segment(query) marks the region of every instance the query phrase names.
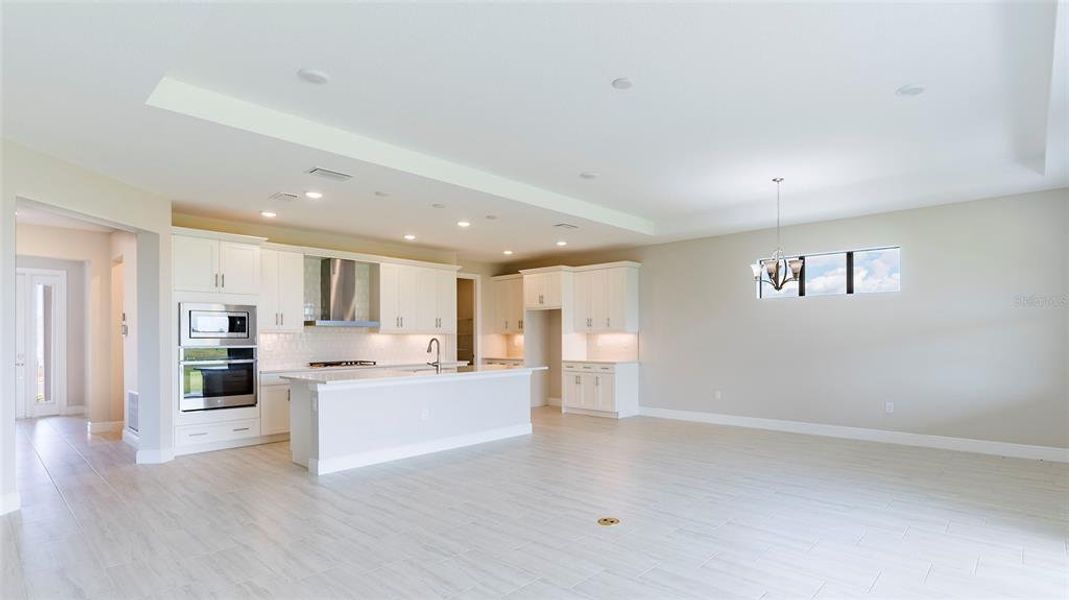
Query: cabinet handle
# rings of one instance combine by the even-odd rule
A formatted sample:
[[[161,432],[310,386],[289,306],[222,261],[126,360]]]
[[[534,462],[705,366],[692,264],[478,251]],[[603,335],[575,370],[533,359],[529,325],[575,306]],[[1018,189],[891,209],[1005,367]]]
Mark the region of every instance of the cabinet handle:
[[[283,325],[284,327],[284,313],[280,313],[280,325]]]
[[[576,375],[575,378],[575,383],[578,385],[582,384],[581,383],[581,377],[580,375]]]
[[[206,436],[208,432],[198,432],[196,433],[191,433],[190,432],[189,437],[195,437]]]
[[[225,273],[224,273],[220,275],[221,283],[221,287],[224,288],[225,288]]]
[[[606,319],[606,327],[610,327],[610,319],[608,316]]]
[[[215,274],[214,275],[214,286],[212,287],[219,287],[219,274],[217,273]]]
[[[519,320],[519,329],[522,330],[523,330],[524,321],[522,320],[523,319]]]
[[[242,428],[233,428],[232,430],[233,432],[248,431],[249,429],[249,427],[244,427]]]
[[[404,324],[403,317],[402,315],[400,318],[400,324],[402,328],[404,327],[403,322]]]
[[[506,319],[504,322],[504,329],[507,330],[508,330],[508,322]]]
[[[290,402],[291,400],[291,390],[289,389],[287,389],[287,402]]]
[[[597,376],[595,378],[595,387],[600,386],[600,378],[601,377]]]

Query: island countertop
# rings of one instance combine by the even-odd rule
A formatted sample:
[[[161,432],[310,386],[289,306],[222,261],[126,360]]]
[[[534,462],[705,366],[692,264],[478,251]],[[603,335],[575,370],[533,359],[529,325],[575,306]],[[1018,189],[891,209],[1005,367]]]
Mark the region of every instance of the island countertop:
[[[367,385],[377,385],[426,381],[430,378],[437,380],[466,379],[476,379],[482,377],[497,377],[549,369],[546,367],[529,367],[489,365],[446,368],[440,373],[434,372],[432,368],[418,371],[389,369],[337,370],[322,372],[310,372],[281,375],[281,378],[295,383],[315,386],[344,387],[353,387]]]

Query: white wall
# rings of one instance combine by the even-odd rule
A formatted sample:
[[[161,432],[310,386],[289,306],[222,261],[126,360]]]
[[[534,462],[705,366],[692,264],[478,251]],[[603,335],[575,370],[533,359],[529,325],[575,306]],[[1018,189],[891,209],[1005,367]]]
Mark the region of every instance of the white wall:
[[[890,430],[1055,447],[1069,447],[1069,267],[1069,190],[1060,190],[791,227],[782,232],[787,252],[810,253],[892,245],[902,246],[902,291],[898,294],[770,300],[756,300],[748,264],[774,249],[774,232],[769,230],[659,245],[618,252],[552,259],[553,264],[586,264],[619,258],[641,261],[641,402],[642,406]],[[1034,296],[1053,300],[1045,307],[1024,307],[1017,299]],[[896,402],[895,414],[884,414],[884,401]]]
[[[88,349],[88,369],[84,376],[88,383],[87,416],[92,423],[116,420],[111,413],[111,402],[110,360],[111,350],[110,327],[110,233],[70,229],[19,223],[16,230],[17,252],[23,265],[22,257],[42,257],[81,262],[86,265],[88,289],[78,289],[68,283],[68,297],[78,294],[88,298],[88,311],[69,322],[68,330],[84,327],[87,331]],[[82,354],[67,362],[69,371],[73,365],[84,366],[86,356]]]
[[[14,336],[15,302],[13,281],[16,267],[16,234],[14,213],[17,199],[41,204],[89,217],[122,229],[136,230],[138,238],[138,307],[142,320],[143,341],[139,346],[139,384],[142,397],[142,445],[138,451],[138,460],[144,462],[167,461],[172,454],[173,442],[172,416],[163,395],[172,389],[175,334],[173,311],[169,309],[171,302],[170,202],[166,199],[29,149],[4,139],[0,150],[0,282],[0,342],[0,433],[0,513],[18,507],[14,468]]]
[[[125,420],[125,398],[128,391],[138,392],[138,352],[139,334],[137,304],[137,237],[128,232],[119,231],[111,234],[111,248],[112,264],[118,262],[121,267],[123,285],[120,312],[125,312],[128,334],[122,341],[122,380],[118,384],[118,413]]]

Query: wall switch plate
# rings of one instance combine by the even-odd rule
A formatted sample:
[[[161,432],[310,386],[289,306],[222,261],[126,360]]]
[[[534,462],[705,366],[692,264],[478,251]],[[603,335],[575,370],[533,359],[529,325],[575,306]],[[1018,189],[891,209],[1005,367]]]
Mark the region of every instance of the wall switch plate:
[[[885,403],[885,413],[890,414],[894,413],[895,407],[895,403],[892,401],[888,401],[886,402]]]
[[[715,390],[714,396],[715,400],[722,400],[722,391],[720,390]]]
[[[430,417],[430,413],[429,409],[423,409],[420,417],[422,422],[423,421],[428,421]]]

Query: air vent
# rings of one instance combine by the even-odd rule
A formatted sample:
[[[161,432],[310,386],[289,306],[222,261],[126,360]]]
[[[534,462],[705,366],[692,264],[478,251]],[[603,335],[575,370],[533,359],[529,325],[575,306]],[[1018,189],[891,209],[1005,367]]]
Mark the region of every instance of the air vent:
[[[568,230],[574,230],[580,228],[574,224],[566,223],[558,223],[553,227]]]
[[[306,172],[307,173],[321,177],[337,181],[346,181],[352,178],[351,175],[326,169],[320,167],[316,167]]]
[[[299,199],[299,196],[297,194],[285,192],[279,192],[270,196],[268,200],[287,202],[291,202]]]

